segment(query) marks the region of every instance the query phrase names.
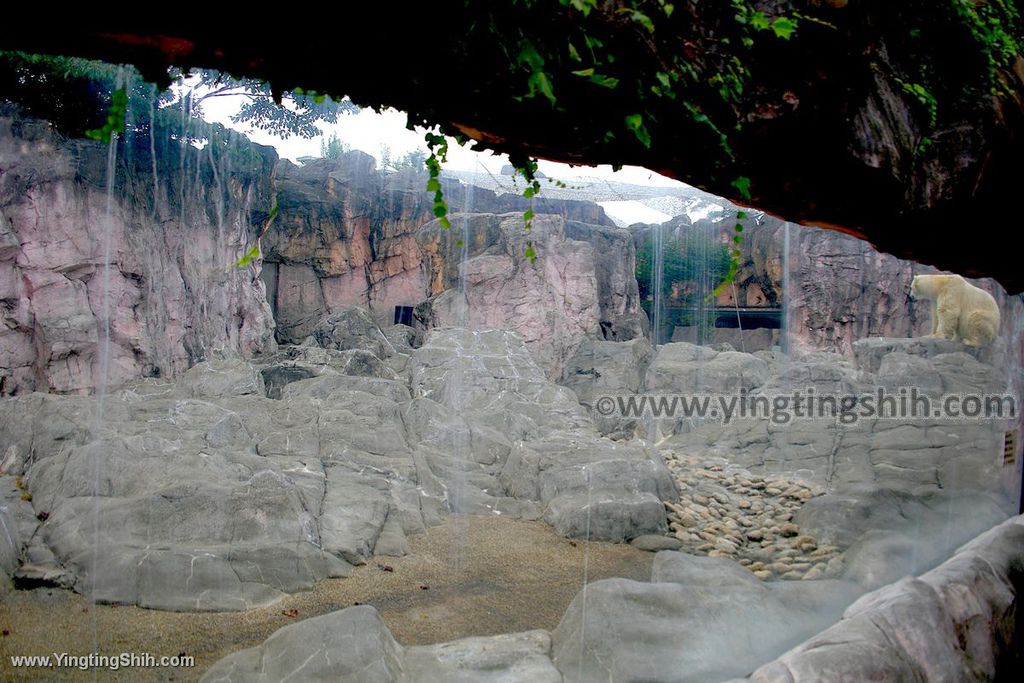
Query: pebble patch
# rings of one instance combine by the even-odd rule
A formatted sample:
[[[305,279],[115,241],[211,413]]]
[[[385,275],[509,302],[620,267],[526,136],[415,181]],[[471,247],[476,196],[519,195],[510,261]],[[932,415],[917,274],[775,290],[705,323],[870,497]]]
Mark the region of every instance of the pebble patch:
[[[824,493],[821,488],[808,483],[775,476],[760,476],[738,467],[720,462],[667,452],[664,459],[679,489],[679,503],[665,501],[671,535],[682,543],[681,551],[697,555],[729,558],[746,567],[762,580],[809,580],[838,577],[842,572],[843,566],[840,549],[832,545],[818,544],[816,539],[803,533],[793,520],[796,512],[810,499]]]

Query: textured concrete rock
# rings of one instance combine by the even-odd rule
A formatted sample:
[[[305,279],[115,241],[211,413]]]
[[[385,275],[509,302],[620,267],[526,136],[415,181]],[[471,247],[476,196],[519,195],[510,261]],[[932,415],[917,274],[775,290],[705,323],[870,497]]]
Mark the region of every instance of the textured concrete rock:
[[[545,518],[559,534],[566,537],[624,541],[639,535],[663,533],[667,530],[663,503],[651,493],[636,493],[625,491],[598,490],[592,493],[575,493],[559,495],[548,503]]]
[[[181,379],[181,385],[196,398],[222,398],[232,396],[255,395],[263,396],[266,392],[262,376],[251,364],[238,360],[226,360],[224,361],[209,361],[198,364],[187,371]]]
[[[649,391],[676,392],[704,392],[723,393],[738,392],[742,389],[748,391],[761,386],[769,377],[768,365],[756,356],[738,352],[717,352],[712,349],[683,342],[661,345],[647,372],[646,386]]]
[[[359,308],[350,308],[326,316],[318,321],[311,334],[320,347],[339,351],[354,350],[368,351],[382,361],[394,354],[395,350],[391,343],[379,328],[368,310]]]
[[[892,339],[858,342],[859,353],[853,364],[837,354],[797,351],[790,356],[760,353],[746,356],[764,362],[768,379],[748,392],[748,406],[765,399],[757,414],[735,412],[730,423],[720,419],[725,409],[713,402],[709,406],[719,408],[719,418],[649,420],[658,435],[672,438],[667,445],[677,451],[692,449],[742,465],[809,479],[841,494],[873,487],[922,496],[941,490],[997,490],[1000,486],[1001,451],[1005,432],[1014,428],[1012,421],[998,415],[955,419],[935,412],[944,406],[937,398],[944,393],[968,396],[991,392],[1001,397],[1006,390],[1007,369],[979,362],[952,342],[936,343],[932,340]],[[732,381],[707,374],[723,355],[745,356],[688,345],[665,344],[648,371],[647,386],[663,386],[665,392],[696,391],[696,384],[716,384],[729,398],[742,389],[742,371],[737,370]],[[804,398],[799,416],[794,403],[797,390]],[[806,400],[813,390],[817,402],[813,409]],[[783,401],[781,410],[775,410],[775,400]],[[907,412],[900,413],[901,401]]]
[[[418,309],[417,315],[431,326],[456,326],[480,329],[506,329],[515,331],[524,341],[548,376],[556,379],[564,373],[566,362],[586,337],[600,335],[601,310],[598,292],[597,268],[594,248],[590,243],[568,238],[564,219],[543,215],[536,218],[529,234],[523,230],[522,215],[453,215],[453,224],[465,223],[467,255],[460,261],[461,248],[455,243],[463,238],[458,230],[445,230],[436,222],[424,226],[417,235],[430,281],[431,300]],[[535,245],[536,259],[531,261],[525,254],[528,243]]]
[[[589,338],[584,341],[567,363],[564,376],[560,383],[575,392],[581,404],[590,408],[593,421],[600,432],[613,438],[631,438],[641,424],[639,420],[615,415],[604,415],[594,409],[594,401],[605,396],[624,396],[636,394],[642,390],[647,369],[654,356],[654,351],[647,340],[641,337],[627,342],[604,341]]]
[[[804,598],[797,589],[785,595],[785,603],[751,574],[734,563],[729,577],[745,571],[750,579],[723,584],[714,582],[709,558],[695,558],[708,567],[691,566],[690,571],[671,572],[672,583],[641,583],[620,578],[593,582],[575,597],[557,629],[552,634],[554,661],[565,681],[628,680],[686,681],[701,682],[726,679],[748,673],[752,669],[830,623],[842,610],[842,603],[828,605],[812,587]],[[681,554],[663,551],[657,558]],[[810,582],[800,582],[801,589]]]
[[[438,681],[457,683],[561,683],[562,677],[550,659],[551,640],[549,632],[537,630],[528,632],[469,638],[433,645],[406,648],[406,680],[412,683],[431,683]]]
[[[223,683],[247,681],[271,682],[284,680],[329,681],[340,683],[398,683],[403,680],[403,649],[395,640],[374,609],[368,606],[356,606],[299,622],[278,630],[259,646],[235,653],[219,661],[205,673],[201,680],[205,683]]]
[[[1017,517],[1001,523],[959,550],[954,557],[917,579],[908,578],[864,596],[846,610],[843,620],[755,671],[748,679],[760,683],[804,683],[843,680],[913,680],[946,681],[1014,679],[1021,664],[1016,638],[1015,595],[1021,583],[1021,548],[1024,543],[1024,519]]]

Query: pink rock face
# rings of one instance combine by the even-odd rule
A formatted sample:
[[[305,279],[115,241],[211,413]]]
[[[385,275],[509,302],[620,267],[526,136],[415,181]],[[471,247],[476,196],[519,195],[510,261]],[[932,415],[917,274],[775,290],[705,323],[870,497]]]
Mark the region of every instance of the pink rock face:
[[[252,270],[232,267],[259,230],[249,223],[249,213],[262,207],[273,156],[263,154],[253,169],[230,168],[231,159],[191,148],[184,152],[187,177],[170,173],[153,179],[150,160],[135,166],[119,158],[113,201],[108,215],[104,167],[106,147],[92,142],[59,139],[43,121],[0,118],[0,289],[0,395],[11,395],[35,390],[64,393],[90,393],[103,381],[103,341],[110,338],[106,382],[112,386],[142,375],[176,375],[204,358],[221,355],[249,355],[272,346],[273,322],[261,283]],[[109,240],[110,268],[104,263],[105,241]],[[159,199],[154,203],[151,192],[155,186]]]
[[[280,214],[264,243],[266,259],[264,277],[278,325],[278,341],[298,342],[310,334],[322,315],[355,306],[368,308],[380,323],[392,323],[395,306],[416,306],[436,293],[417,241],[417,232],[434,219],[432,194],[425,192],[426,174],[409,170],[390,174],[377,173],[373,158],[362,152],[349,152],[337,160],[321,159],[298,166],[282,160],[275,171],[275,188]],[[502,213],[517,211],[522,228],[522,213],[531,205],[519,195],[500,195],[445,179],[445,195],[452,212]],[[601,298],[604,311],[614,320],[633,321],[639,310],[635,282],[623,282],[620,271],[628,270],[632,279],[632,249],[615,254],[620,266],[604,268],[602,291],[615,289],[620,293]],[[581,202],[548,200],[545,209],[560,212],[565,219],[614,228],[598,205]],[[642,333],[642,326],[633,322],[630,334]],[[598,260],[612,262],[604,254]]]
[[[590,243],[568,238],[565,233],[565,221],[558,216],[537,215],[530,233],[525,233],[521,214],[477,214],[469,217],[466,229],[470,247],[466,260],[462,260],[457,233],[443,230],[435,223],[426,226],[419,236],[432,283],[429,321],[431,325],[512,330],[522,338],[539,365],[553,378],[561,377],[567,361],[587,336],[600,336],[600,309],[595,249]],[[537,258],[532,262],[525,255],[527,241],[532,241]],[[452,216],[453,226],[464,219],[460,214]]]

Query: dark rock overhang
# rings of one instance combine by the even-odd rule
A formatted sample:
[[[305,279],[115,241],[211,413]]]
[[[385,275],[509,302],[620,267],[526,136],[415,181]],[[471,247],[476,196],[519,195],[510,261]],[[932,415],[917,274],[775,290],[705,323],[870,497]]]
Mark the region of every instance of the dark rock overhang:
[[[729,4],[680,0],[669,19],[660,18],[653,33],[631,18],[635,7],[652,14],[661,3],[651,2],[603,2],[586,17],[588,33],[602,38],[605,52],[619,57],[609,70],[623,77],[616,88],[593,87],[571,71],[575,65],[548,57],[544,66],[557,99],[525,95],[530,72],[515,50],[527,39],[540,47],[564,45],[584,21],[578,11],[554,2],[361,3],[358,9],[346,5],[339,19],[321,22],[306,13],[298,18],[235,19],[216,28],[198,19],[141,22],[112,17],[96,28],[26,25],[0,38],[2,48],[81,56],[136,65],[149,79],[166,82],[168,65],[209,68],[269,81],[278,92],[301,88],[349,97],[360,106],[390,106],[410,112],[410,122],[440,125],[445,132],[464,136],[481,148],[577,164],[637,164],[797,223],[834,229],[866,239],[883,251],[971,276],[997,278],[1010,292],[1024,291],[1024,273],[1008,240],[1018,227],[1015,206],[1024,128],[1024,62],[1018,53],[988,75],[999,91],[982,82],[978,38],[954,19],[942,20],[933,0],[899,2],[828,0],[747,2],[773,16],[803,16],[791,40],[760,39],[743,57],[752,77],[741,99],[726,105],[711,88],[693,87],[687,102],[726,126],[733,156],[726,159],[715,135],[683,111],[679,100],[644,98],[625,77],[636,73],[638,83],[664,67],[667,51],[682,51],[706,81],[735,56],[721,46],[734,29]],[[915,69],[929,76],[938,105],[937,121],[908,80]],[[623,119],[640,110],[652,142],[647,146],[623,126]],[[733,181],[740,176],[750,178],[750,202],[742,202]]]

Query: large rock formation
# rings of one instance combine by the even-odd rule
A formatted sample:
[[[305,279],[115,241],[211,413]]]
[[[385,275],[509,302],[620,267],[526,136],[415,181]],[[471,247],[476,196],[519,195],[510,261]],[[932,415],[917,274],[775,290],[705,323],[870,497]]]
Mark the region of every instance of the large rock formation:
[[[263,243],[265,257],[263,275],[278,325],[277,338],[284,343],[301,341],[324,314],[359,305],[372,311],[380,322],[392,322],[396,306],[415,306],[439,291],[417,241],[417,230],[434,219],[431,195],[425,192],[426,175],[412,170],[387,174],[376,172],[374,159],[363,152],[349,152],[337,160],[320,160],[298,166],[283,160],[276,169],[275,184],[279,215]],[[532,203],[518,195],[502,194],[444,180],[445,195],[451,210],[469,213],[495,213],[520,212],[518,227],[523,228],[522,214]],[[555,214],[572,221],[614,227],[598,205],[587,202],[539,198],[533,209],[539,214]],[[610,325],[637,308],[635,302],[611,301],[612,296],[628,297],[628,288],[618,282],[616,293],[607,295]],[[619,277],[633,268],[628,253],[620,253],[621,263],[611,269],[610,277]]]
[[[658,454],[638,443],[616,443],[600,437],[573,392],[549,381],[521,339],[512,332],[436,329],[418,349],[408,344],[408,328],[378,329],[365,309],[325,316],[307,345],[286,348],[254,365],[239,358],[198,363],[175,381],[139,379],[108,395],[102,421],[96,421],[96,398],[35,393],[0,401],[0,523],[12,531],[0,546],[0,566],[28,580],[69,585],[98,599],[172,610],[237,610],[264,604],[330,576],[343,576],[376,553],[405,554],[407,534],[419,532],[453,512],[547,519],[563,535],[621,541],[666,530],[664,500],[676,500],[675,486]]]
[[[443,229],[435,220],[417,234],[431,298],[417,309],[417,316],[429,326],[450,325],[513,330],[522,337],[551,377],[562,377],[566,361],[587,337],[627,340],[643,336],[646,319],[639,308],[630,237],[626,230],[565,221],[559,216],[541,215],[535,218],[530,232],[524,232],[520,214],[453,215],[453,229]],[[527,250],[532,247],[536,257],[527,257]]]
[[[0,116],[0,314],[0,396],[36,391],[89,393],[102,380],[101,345],[110,333],[109,382],[116,385],[137,376],[175,376],[201,360],[223,355],[248,356],[273,347],[273,320],[254,270],[232,267],[257,233],[270,207],[270,175],[277,157],[272,149],[254,145],[236,134],[213,128],[193,132],[210,140],[205,150],[169,139],[160,141],[157,159],[151,158],[149,137],[121,140],[114,165],[115,178],[107,209],[107,147],[92,141],[62,139],[43,121],[22,118],[10,110]]]

